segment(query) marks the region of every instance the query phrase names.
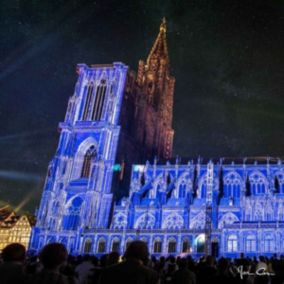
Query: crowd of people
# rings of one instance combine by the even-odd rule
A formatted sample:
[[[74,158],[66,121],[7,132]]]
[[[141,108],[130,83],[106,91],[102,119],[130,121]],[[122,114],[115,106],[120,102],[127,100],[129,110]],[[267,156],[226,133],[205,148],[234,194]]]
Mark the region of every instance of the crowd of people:
[[[193,259],[189,254],[187,257],[176,257],[172,256],[156,258],[153,256],[149,258],[147,245],[141,241],[133,241],[129,246],[122,258],[117,252],[112,252],[103,256],[99,259],[94,256],[69,256],[64,245],[59,243],[53,243],[46,245],[38,256],[27,257],[25,247],[18,243],[14,243],[7,246],[2,252],[0,260],[0,283],[5,284],[23,283],[40,284],[87,284],[91,283],[96,284],[122,283],[141,284],[166,284],[227,283],[232,284],[237,283],[254,284],[263,283],[272,284],[284,283],[284,257],[277,258],[276,256],[269,259],[262,256],[252,259],[246,258],[242,255],[239,259],[232,259],[220,258],[217,260],[211,256],[203,257],[197,261]]]

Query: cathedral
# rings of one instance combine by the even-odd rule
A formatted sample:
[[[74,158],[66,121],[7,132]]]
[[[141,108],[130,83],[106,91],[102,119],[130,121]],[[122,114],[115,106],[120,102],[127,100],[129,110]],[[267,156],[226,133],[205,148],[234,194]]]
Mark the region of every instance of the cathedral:
[[[30,251],[37,252],[47,243],[58,242],[64,243],[71,254],[92,254],[100,256],[111,251],[116,251],[122,254],[131,241],[138,239],[146,242],[152,255],[177,255],[190,254],[196,258],[206,254],[229,257],[239,257],[242,252],[247,256],[284,254],[284,167],[279,159],[258,157],[254,158],[210,160],[206,161],[201,159],[185,161],[179,158],[172,160],[172,152],[174,132],[172,125],[175,78],[170,73],[170,66],[166,35],[166,23],[163,19],[158,35],[146,60],[139,60],[137,73],[121,62],[109,64],[88,66],[84,64],[77,64],[78,78],[73,95],[69,100],[65,120],[59,124],[60,136],[58,147],[54,157],[49,164],[41,201],[37,214],[37,223],[33,229],[29,247]]]

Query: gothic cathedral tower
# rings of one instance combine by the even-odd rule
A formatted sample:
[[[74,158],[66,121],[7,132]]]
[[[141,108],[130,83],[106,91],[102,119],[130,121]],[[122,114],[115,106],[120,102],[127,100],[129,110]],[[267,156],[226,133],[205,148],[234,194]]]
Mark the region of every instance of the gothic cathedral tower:
[[[127,72],[128,67],[121,63],[114,63],[110,65],[93,65],[89,67],[82,63],[77,66],[78,79],[76,85],[74,94],[69,101],[65,121],[59,124],[61,133],[56,155],[50,163],[40,206],[37,215],[37,223],[33,231],[29,249],[37,251],[46,243],[57,241],[65,244],[71,253],[75,253],[79,249],[80,235],[83,231],[99,228],[108,228],[112,201],[111,187],[113,170],[120,131],[120,127],[118,124]]]
[[[146,155],[151,157],[154,154],[161,158],[167,159],[171,158],[172,153],[174,130],[172,129],[173,105],[173,99],[175,79],[170,75],[169,66],[169,59],[166,38],[166,22],[164,18],[161,24],[159,33],[157,37],[146,61],[140,60],[139,62],[137,78],[138,92],[147,95],[139,98],[139,104],[141,107],[141,102],[146,96],[147,108],[138,108],[139,115],[138,123],[140,126],[137,134],[140,140],[145,144],[148,149],[153,149]]]
[[[128,71],[127,81],[124,96],[124,101],[121,118],[122,132],[121,142],[119,146],[124,148],[127,144],[127,149],[131,149],[132,153],[137,153],[136,156],[132,154],[131,162],[144,162],[148,159],[152,159],[156,156],[163,160],[171,158],[172,154],[174,131],[172,127],[173,109],[173,101],[175,78],[170,75],[170,65],[166,37],[166,22],[163,18],[159,32],[146,61],[139,60],[137,75],[134,71]],[[123,155],[119,148],[119,155]]]

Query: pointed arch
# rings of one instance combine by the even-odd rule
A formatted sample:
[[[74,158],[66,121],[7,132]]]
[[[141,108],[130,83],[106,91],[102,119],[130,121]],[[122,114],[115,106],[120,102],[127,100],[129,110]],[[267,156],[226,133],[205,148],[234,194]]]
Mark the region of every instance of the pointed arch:
[[[97,245],[97,253],[105,253],[106,251],[106,247],[107,243],[105,238],[104,237],[100,237],[102,238],[99,238]]]
[[[161,253],[162,251],[162,241],[160,237],[158,237],[154,239],[153,246],[153,253]]]
[[[118,237],[114,237],[112,240],[111,247],[111,251],[114,252],[118,252],[119,254],[120,250],[120,239]]]
[[[173,193],[175,198],[185,198],[187,193],[191,191],[192,189],[192,182],[190,178],[190,176],[188,172],[185,172],[179,177],[176,183],[176,186]]]
[[[95,152],[97,156],[98,143],[94,137],[88,137],[80,143],[77,149],[74,159],[74,165],[73,165],[71,178],[74,180],[74,179],[78,179],[82,177],[82,173],[83,165],[86,170],[87,170],[90,165],[90,161],[87,161],[87,159],[86,155],[89,150],[94,156]],[[85,171],[86,175],[88,171]],[[84,163],[85,161],[85,167]]]
[[[225,214],[220,218],[218,227],[221,229],[222,228],[227,224],[232,224],[238,222],[239,222],[239,218],[234,214],[231,212],[229,212]]]
[[[83,120],[87,120],[88,118],[89,111],[90,107],[91,100],[94,90],[94,86],[93,82],[90,82],[87,86],[87,93],[84,107],[83,116]]]
[[[102,119],[103,109],[105,104],[107,85],[107,80],[102,78],[96,88],[95,96],[93,104],[92,113],[92,120],[97,121],[101,120]]]
[[[277,171],[274,176],[276,177],[274,178],[277,178],[279,185],[279,192],[282,193],[284,192],[284,172],[281,168],[281,170]]]
[[[250,173],[249,178],[250,183],[253,196],[254,195],[263,194],[267,193],[268,186],[268,182],[266,176],[265,178],[264,174],[259,171],[252,171],[254,172]]]
[[[96,149],[94,145],[92,145],[86,152],[84,156],[84,158],[81,173],[81,177],[84,178],[88,178],[90,174],[91,166],[91,164],[92,160],[96,158],[97,154]]]
[[[176,253],[177,246],[177,242],[175,238],[173,237],[171,238],[169,238],[168,241],[168,253]]]
[[[228,197],[227,198],[231,197],[236,198],[240,198],[241,187],[243,182],[241,176],[235,171],[231,171],[225,175],[223,179],[224,181],[224,197]]]
[[[152,188],[149,191],[149,198],[155,198],[157,197],[157,193],[162,190],[163,191],[165,191],[166,190],[165,185],[165,181],[163,173],[162,173],[158,175],[159,176],[155,178],[152,184],[153,184]]]
[[[190,240],[188,238],[184,238],[182,241],[182,253],[190,253]]]
[[[205,250],[205,235],[204,233],[199,235],[198,235],[195,240],[196,248],[197,253],[203,253]]]
[[[86,240],[85,238],[83,250],[85,254],[89,254],[92,250],[92,240],[89,238],[87,238]]]
[[[205,225],[205,212],[203,211],[199,213],[192,219],[192,220],[190,224],[190,228],[193,229],[203,229]]]
[[[145,213],[139,217],[135,223],[134,229],[153,229],[155,225],[155,219],[154,215],[147,213]]]
[[[120,212],[116,214],[115,214],[113,218],[113,229],[124,229],[126,227],[127,223],[127,218],[125,214]]]
[[[177,213],[173,213],[169,215],[165,218],[165,219],[162,225],[162,228],[165,229],[182,229],[184,225],[184,221],[181,215]]]

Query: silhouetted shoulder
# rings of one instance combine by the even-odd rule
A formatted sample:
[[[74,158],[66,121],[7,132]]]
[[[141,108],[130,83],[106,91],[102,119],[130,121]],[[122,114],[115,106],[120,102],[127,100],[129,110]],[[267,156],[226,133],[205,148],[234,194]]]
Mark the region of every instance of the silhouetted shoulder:
[[[103,270],[99,283],[101,284],[116,283],[129,283],[134,284],[138,283],[141,284],[145,283],[150,284],[154,284],[158,283],[159,278],[157,272],[149,268],[142,265],[136,261],[126,261],[109,267]]]

